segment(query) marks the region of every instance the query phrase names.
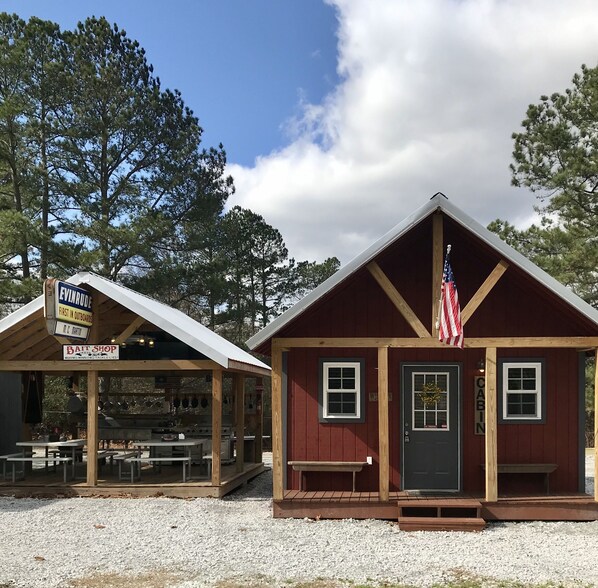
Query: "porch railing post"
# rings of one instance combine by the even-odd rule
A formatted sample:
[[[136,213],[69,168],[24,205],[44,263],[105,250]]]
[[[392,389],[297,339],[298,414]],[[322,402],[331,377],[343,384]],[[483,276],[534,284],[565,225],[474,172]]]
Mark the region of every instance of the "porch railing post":
[[[378,399],[379,441],[379,493],[380,501],[389,501],[389,420],[388,389],[388,347],[380,347],[378,350]]]
[[[498,498],[497,451],[497,354],[496,348],[486,348],[485,375],[485,380],[486,384],[485,399],[485,484],[486,492],[485,499],[489,502],[496,502]]]

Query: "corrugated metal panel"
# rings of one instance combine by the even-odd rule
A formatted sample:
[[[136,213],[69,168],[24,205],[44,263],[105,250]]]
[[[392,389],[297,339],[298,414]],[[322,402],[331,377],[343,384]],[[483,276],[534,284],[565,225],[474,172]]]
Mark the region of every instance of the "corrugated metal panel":
[[[81,272],[66,280],[76,285],[87,284],[199,352],[225,368],[229,368],[229,360],[266,370],[271,369],[251,355],[199,323],[187,315],[162,303],[90,272]],[[44,308],[44,300],[42,295],[7,317],[0,321],[0,333],[17,324],[28,316]]]
[[[388,232],[367,249],[352,260],[296,304],[247,341],[248,348],[255,349],[264,343],[338,285],[375,258],[379,254],[435,211],[439,210],[478,237],[496,251],[505,259],[521,269],[558,296],[577,311],[598,325],[598,311],[499,238],[446,199],[443,195],[437,194],[425,204]]]

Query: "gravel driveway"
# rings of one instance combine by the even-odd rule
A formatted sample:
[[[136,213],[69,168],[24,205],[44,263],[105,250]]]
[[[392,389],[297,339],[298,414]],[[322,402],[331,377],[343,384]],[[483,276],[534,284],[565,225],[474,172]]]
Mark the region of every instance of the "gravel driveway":
[[[598,523],[491,523],[483,533],[401,532],[395,523],[371,520],[315,521],[271,518],[271,472],[266,472],[225,500],[205,499],[179,500],[162,498],[140,499],[98,499],[80,498],[47,500],[0,498],[0,588],[158,588],[292,586],[302,581],[319,579],[317,587],[345,585],[351,582],[373,585],[384,581],[423,586],[471,577],[501,580],[506,579],[528,584],[552,581],[566,585],[598,585]],[[593,458],[587,457],[586,471],[593,476]],[[587,490],[593,492],[593,477],[587,477]]]

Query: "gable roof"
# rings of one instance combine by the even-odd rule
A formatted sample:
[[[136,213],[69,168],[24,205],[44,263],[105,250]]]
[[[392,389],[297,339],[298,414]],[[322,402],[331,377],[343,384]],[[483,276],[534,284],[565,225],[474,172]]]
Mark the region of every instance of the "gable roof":
[[[250,349],[255,349],[264,343],[338,285],[373,260],[383,251],[435,211],[440,211],[452,219],[468,231],[475,235],[497,252],[505,259],[522,270],[554,293],[567,304],[598,326],[598,311],[570,290],[490,231],[453,204],[444,195],[437,193],[429,201],[406,218],[346,265],[342,267],[334,274],[287,311],[273,321],[246,342]]]
[[[151,323],[225,368],[243,368],[238,363],[269,372],[270,367],[182,312],[158,301],[90,272],[80,272],[65,281],[75,285],[88,285]],[[0,321],[0,334],[34,313],[44,308],[44,296],[42,295]]]

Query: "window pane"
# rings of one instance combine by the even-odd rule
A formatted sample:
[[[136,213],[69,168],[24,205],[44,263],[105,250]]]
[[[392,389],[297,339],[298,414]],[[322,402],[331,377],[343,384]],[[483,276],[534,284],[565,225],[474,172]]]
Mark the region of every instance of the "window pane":
[[[355,410],[355,403],[354,398],[352,401],[348,401],[343,403],[343,414],[350,414],[355,415],[356,411]]]
[[[509,378],[508,383],[508,390],[521,390],[521,380],[519,379],[515,379]]]
[[[354,390],[355,388],[355,379],[353,378],[343,378],[342,383],[342,388],[345,389],[350,390]]]
[[[525,390],[535,390],[536,388],[536,383],[535,379],[524,379],[523,381],[523,385],[522,389]]]
[[[336,402],[330,401],[328,407],[328,413],[334,415],[341,414],[341,406],[342,406],[340,402]]]
[[[508,378],[520,379],[522,375],[522,368],[513,367],[509,367],[508,370]]]
[[[536,394],[509,394],[507,398],[507,412],[508,416],[536,416]]]
[[[424,412],[422,411],[415,411],[414,416],[414,428],[423,428],[424,426]]]
[[[328,374],[329,378],[341,378],[342,374],[342,368],[338,367],[332,367],[328,368]]]
[[[342,400],[342,393],[329,393],[328,398],[330,402],[336,402],[340,403]]]
[[[526,379],[536,379],[536,370],[535,368],[531,368],[527,367],[529,368],[523,368],[522,371],[522,377]]]
[[[439,388],[443,391],[447,391],[447,375],[445,374],[438,374],[436,383]]]
[[[332,390],[338,390],[342,389],[342,383],[340,378],[329,378],[328,383],[328,388]]]
[[[437,414],[437,419],[438,427],[441,428],[446,428],[447,424],[447,415],[446,411],[439,411]]]
[[[436,424],[436,416],[435,412],[431,411],[426,411],[425,416],[425,422],[426,426],[435,426]]]
[[[414,377],[414,390],[419,391],[421,391],[423,387],[424,382],[424,378],[423,374],[415,374]]]

